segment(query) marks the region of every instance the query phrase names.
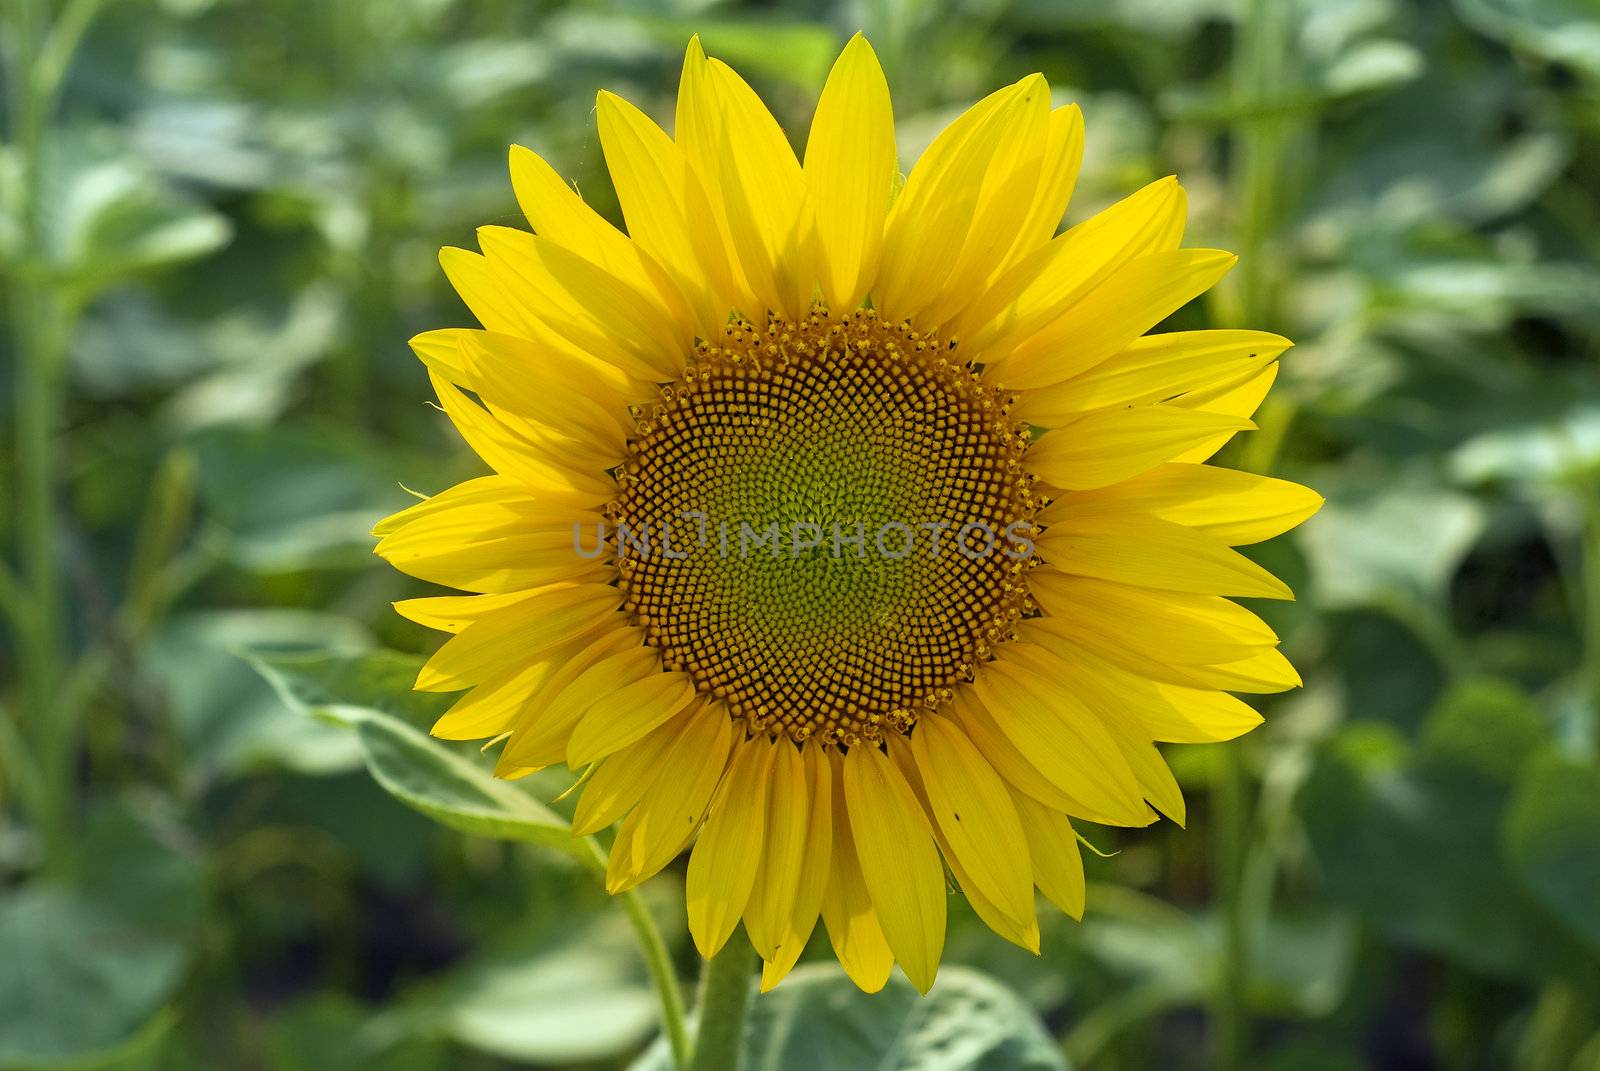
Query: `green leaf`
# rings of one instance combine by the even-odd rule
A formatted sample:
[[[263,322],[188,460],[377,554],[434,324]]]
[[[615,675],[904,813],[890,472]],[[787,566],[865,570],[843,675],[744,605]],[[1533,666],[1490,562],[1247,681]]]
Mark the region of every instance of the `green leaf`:
[[[1457,0],[1456,7],[1462,18],[1481,32],[1555,63],[1570,65],[1600,80],[1600,12],[1587,0]]]
[[[186,613],[168,621],[146,650],[147,664],[159,680],[169,703],[171,723],[186,752],[186,771],[199,782],[220,775],[237,775],[265,768],[282,768],[309,774],[325,774],[354,768],[360,760],[357,742],[334,726],[309,721],[287,705],[239,656],[239,651],[307,654],[313,652],[350,654],[370,648],[372,641],[366,630],[346,617],[306,610],[262,608]]]
[[[121,132],[99,128],[73,131],[60,138],[58,155],[52,157],[54,193],[46,202],[50,265],[86,297],[132,275],[201,257],[226,245],[234,233],[229,220],[195,197],[177,189],[149,169],[125,144]]]
[[[254,573],[279,574],[317,568],[358,567],[371,563],[371,527],[386,514],[413,502],[400,488],[401,477],[428,479],[428,467],[411,470],[399,456],[385,455],[357,436],[290,426],[249,427],[215,427],[197,435],[193,443],[199,462],[198,495],[210,516],[229,537],[224,548],[233,562]]]
[[[660,1003],[638,953],[633,932],[626,919],[597,893],[595,899],[547,914],[530,927],[499,937],[481,957],[461,969],[435,1001],[438,1029],[461,1044],[511,1060],[563,1065],[615,1058],[635,1050],[657,1031]],[[673,917],[683,917],[681,901]]]
[[[1531,892],[1566,926],[1596,948],[1600,948],[1600,768],[1548,752],[1531,761],[1519,782],[1505,820],[1505,846],[1519,877]]]
[[[967,968],[943,967],[934,988],[924,998],[898,973],[878,994],[862,994],[835,965],[800,966],[771,993],[752,997],[742,1067],[747,1071],[806,1071],[869,1068],[879,1071],[1063,1071],[1068,1065],[1060,1049],[1024,1003],[1000,982]],[[632,1071],[664,1071],[672,1065],[663,1047],[657,1045]]]
[[[1592,479],[1600,465],[1600,406],[1589,404],[1575,409],[1559,419],[1538,425],[1509,427],[1485,433],[1470,440],[1455,451],[1451,458],[1453,471],[1462,480],[1476,483],[1502,479],[1533,484]]]
[[[350,728],[357,734],[368,771],[382,788],[405,804],[452,829],[479,836],[536,843],[555,848],[591,863],[596,858],[588,841],[572,836],[568,822],[516,785],[494,778],[487,770],[381,708],[404,709],[440,701],[438,696],[417,696],[409,689],[415,663],[400,654],[382,651],[359,655],[257,656],[251,660],[287,703],[312,715]]]
[[[133,809],[117,804],[92,808],[80,845],[83,863],[72,885],[39,880],[0,897],[0,1066],[35,1066],[102,1057],[134,1041],[172,996],[184,977],[198,931],[201,891],[200,865],[188,851],[175,845],[182,833],[135,816]],[[140,813],[156,809],[141,800]]]
[[[1443,598],[1450,579],[1484,526],[1483,509],[1470,497],[1417,480],[1389,480],[1357,484],[1319,483],[1329,500],[1321,512],[1298,531],[1310,560],[1318,602],[1326,608],[1346,608],[1387,604],[1396,599],[1435,605]]]
[[[1508,795],[1504,769],[1537,729],[1500,686],[1477,685],[1455,694],[1429,716],[1418,748],[1376,754],[1338,746],[1322,757],[1296,802],[1328,893],[1395,940],[1443,953],[1481,972],[1535,979],[1573,966],[1573,948],[1518,882],[1502,852],[1500,831]],[[1494,760],[1489,753],[1499,747],[1508,758]],[[1510,724],[1494,725],[1497,716]]]

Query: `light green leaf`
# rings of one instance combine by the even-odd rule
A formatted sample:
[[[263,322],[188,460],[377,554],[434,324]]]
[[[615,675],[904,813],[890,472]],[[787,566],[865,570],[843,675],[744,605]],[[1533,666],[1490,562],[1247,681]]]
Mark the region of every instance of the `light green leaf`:
[[[251,660],[287,703],[317,717],[346,726],[356,733],[367,769],[380,786],[402,802],[447,827],[478,836],[536,843],[559,849],[589,863],[595,859],[589,842],[571,835],[569,823],[514,784],[496,779],[485,769],[377,706],[400,710],[438,701],[438,696],[416,696],[409,687],[414,664],[401,654],[380,651],[361,655],[257,656]]]
[[[649,1039],[656,1031],[661,1006],[636,949],[634,935],[624,916],[600,902],[585,910],[572,904],[523,931],[502,936],[487,953],[461,970],[437,1000],[438,1029],[458,1042],[507,1059],[559,1065],[591,1062],[624,1055]]]
[[[1317,600],[1326,609],[1386,605],[1395,599],[1437,605],[1444,596],[1451,578],[1485,524],[1482,507],[1465,495],[1418,480],[1399,480],[1354,484],[1330,480],[1316,484],[1329,498],[1323,510],[1297,532],[1310,561]]]

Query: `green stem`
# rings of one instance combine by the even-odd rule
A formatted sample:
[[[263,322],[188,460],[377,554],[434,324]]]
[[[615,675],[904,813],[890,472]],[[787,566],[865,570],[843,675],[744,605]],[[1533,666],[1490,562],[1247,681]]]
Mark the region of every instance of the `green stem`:
[[[654,919],[642,897],[636,889],[620,894],[617,898],[634,931],[648,971],[657,990],[662,1009],[662,1023],[672,1056],[673,1067],[681,1069],[689,1065],[690,1045],[682,994],[668,948]]]
[[[1222,744],[1221,767],[1213,791],[1214,853],[1216,873],[1215,895],[1222,906],[1223,940],[1213,998],[1213,1066],[1222,1069],[1241,1068],[1248,1041],[1246,993],[1249,952],[1243,881],[1244,860],[1250,816],[1247,774],[1240,742]]]
[[[631,889],[615,896],[631,926],[648,971],[657,992],[662,1011],[662,1027],[671,1051],[673,1067],[681,1071],[689,1066],[691,1051],[683,996],[667,945],[653,916],[637,889]],[[577,857],[603,881],[607,870],[607,856],[591,836],[578,840]]]
[[[48,862],[58,865],[68,822],[70,762],[61,755],[60,740],[71,737],[59,724],[54,702],[63,667],[60,544],[55,498],[58,478],[56,437],[60,418],[63,339],[60,298],[43,279],[43,216],[45,128],[56,94],[41,92],[39,73],[43,52],[43,14],[35,0],[18,0],[12,21],[15,42],[12,75],[12,135],[21,166],[19,207],[20,255],[12,280],[12,307],[17,359],[15,413],[18,479],[16,504],[21,581],[28,607],[25,623],[17,630],[21,702],[36,740],[45,800],[42,832]]]
[[[1269,245],[1280,212],[1281,172],[1289,119],[1256,106],[1279,96],[1286,72],[1290,29],[1286,5],[1265,0],[1251,0],[1239,26],[1233,73],[1233,103],[1240,108],[1232,136],[1234,194],[1241,202],[1239,236],[1238,312],[1250,327],[1271,327],[1275,292]],[[1212,996],[1212,1067],[1230,1071],[1243,1067],[1250,1045],[1248,990],[1250,908],[1244,884],[1249,830],[1254,824],[1254,799],[1240,743],[1224,744],[1214,795],[1216,894],[1222,915],[1223,943]],[[1264,411],[1262,441],[1247,448],[1246,467],[1262,470],[1272,465],[1293,415],[1293,406],[1277,405]]]
[[[742,1053],[746,1010],[752,986],[753,954],[735,940],[731,940],[720,952],[706,963],[702,973],[699,1003],[697,1038],[691,1071],[737,1071]]]
[[[1581,556],[1581,576],[1583,587],[1583,650],[1580,668],[1580,680],[1588,698],[1591,717],[1587,745],[1592,753],[1600,753],[1600,494],[1591,486],[1585,485]]]

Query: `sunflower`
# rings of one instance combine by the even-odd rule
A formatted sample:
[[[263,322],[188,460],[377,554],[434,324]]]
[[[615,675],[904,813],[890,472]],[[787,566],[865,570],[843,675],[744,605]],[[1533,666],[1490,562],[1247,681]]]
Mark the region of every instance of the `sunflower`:
[[[1262,720],[1230,692],[1275,692],[1299,684],[1270,627],[1229,597],[1291,598],[1287,586],[1231,548],[1281,534],[1313,513],[1321,498],[1291,483],[1203,464],[1251,419],[1289,341],[1248,329],[1146,333],[1223,277],[1234,256],[1181,246],[1186,194],[1173,178],[1159,180],[1057,236],[1083,151],[1082,118],[1035,73],[980,100],[939,135],[900,182],[889,91],[871,46],[858,34],[835,62],[816,109],[802,159],[749,85],[690,42],[671,137],[628,101],[602,91],[596,123],[627,231],[606,222],[533,151],[511,150],[511,185],[533,230],[482,227],[479,252],[445,248],[442,268],[483,328],[432,330],[412,340],[449,420],[490,469],[380,523],[377,552],[405,573],[468,593],[400,602],[400,614],[451,635],[422,668],[417,689],[466,692],[433,729],[442,738],[503,740],[495,772],[510,779],[562,762],[582,775],[574,832],[616,828],[606,883],[614,893],[648,879],[692,845],[685,879],[689,928],[702,955],[715,955],[742,921],[770,989],[792,968],[821,916],[841,965],[864,991],[882,987],[896,962],[921,991],[932,985],[943,946],[950,882],[1000,936],[1038,952],[1035,888],[1069,916],[1082,917],[1085,891],[1074,819],[1126,828],[1184,816],[1184,800],[1155,743],[1227,741]]]

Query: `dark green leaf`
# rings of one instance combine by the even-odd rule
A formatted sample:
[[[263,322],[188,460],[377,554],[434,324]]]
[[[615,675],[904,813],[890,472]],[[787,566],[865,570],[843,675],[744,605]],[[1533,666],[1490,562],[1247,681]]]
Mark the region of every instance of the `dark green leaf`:
[[[1592,763],[1581,763],[1550,752],[1533,760],[1520,778],[1506,818],[1505,843],[1517,874],[1537,898],[1571,930],[1600,950],[1600,769]]]

